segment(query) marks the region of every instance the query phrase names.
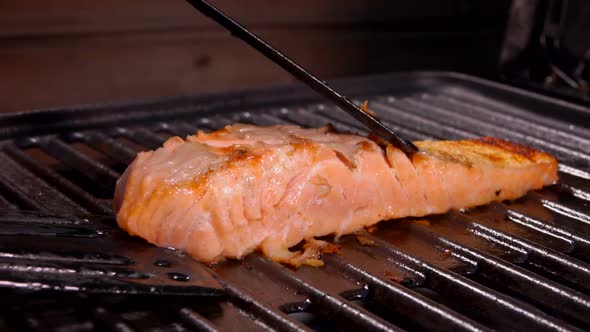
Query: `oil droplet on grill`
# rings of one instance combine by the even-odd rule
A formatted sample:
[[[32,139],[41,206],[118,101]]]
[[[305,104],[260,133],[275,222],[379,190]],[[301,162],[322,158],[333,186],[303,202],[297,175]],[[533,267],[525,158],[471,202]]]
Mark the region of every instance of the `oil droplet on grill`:
[[[163,259],[158,259],[153,262],[153,263],[155,266],[162,267],[169,267],[171,266],[171,262],[167,260]]]
[[[190,276],[182,273],[175,272],[172,272],[168,273],[169,278],[176,281],[180,281],[184,282],[190,280]]]

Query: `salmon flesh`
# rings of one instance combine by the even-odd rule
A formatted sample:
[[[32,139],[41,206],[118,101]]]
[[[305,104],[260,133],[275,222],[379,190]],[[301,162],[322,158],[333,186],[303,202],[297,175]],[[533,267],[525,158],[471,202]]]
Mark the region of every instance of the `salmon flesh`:
[[[305,264],[320,265],[318,250],[324,243],[313,238],[332,234],[338,236],[357,231],[383,220],[443,213],[453,209],[469,208],[495,201],[515,199],[526,193],[557,181],[557,160],[550,155],[528,147],[493,138],[453,141],[416,141],[420,151],[409,157],[391,145],[383,147],[367,137],[333,132],[329,127],[306,129],[296,126],[273,126],[265,127],[237,124],[210,133],[200,132],[185,139],[173,136],[155,151],[140,152],[117,183],[114,205],[119,225],[128,232],[161,247],[173,247],[184,251],[202,262],[216,262],[225,258],[240,258],[255,250],[260,250],[273,260],[295,265]],[[288,250],[303,240],[308,243],[301,252]]]

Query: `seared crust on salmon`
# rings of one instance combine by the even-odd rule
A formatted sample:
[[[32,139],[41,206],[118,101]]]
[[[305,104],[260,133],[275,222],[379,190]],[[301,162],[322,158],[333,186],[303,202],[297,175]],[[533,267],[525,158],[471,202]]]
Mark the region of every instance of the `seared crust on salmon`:
[[[114,203],[119,225],[131,234],[139,236],[159,246],[176,248],[185,251],[200,261],[213,262],[226,258],[240,258],[257,249],[275,260],[296,265],[304,263],[318,265],[318,248],[324,244],[313,238],[330,234],[340,235],[353,232],[387,219],[443,213],[451,209],[469,208],[491,202],[518,198],[530,190],[539,188],[557,181],[557,160],[550,155],[531,148],[494,138],[457,141],[424,141],[414,142],[421,150],[410,158],[392,146],[382,148],[372,140],[361,136],[333,133],[330,128],[306,129],[295,126],[261,127],[237,124],[211,133],[200,132],[185,139],[173,136],[158,150],[139,153],[117,184]],[[304,252],[292,252],[287,249],[304,240],[308,242]]]

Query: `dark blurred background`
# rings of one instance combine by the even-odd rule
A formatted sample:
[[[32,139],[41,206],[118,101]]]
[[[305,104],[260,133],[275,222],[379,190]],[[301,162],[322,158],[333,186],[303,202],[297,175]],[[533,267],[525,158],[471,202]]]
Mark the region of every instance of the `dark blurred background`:
[[[24,0],[20,1],[0,1],[0,112],[83,104],[124,101],[157,97],[220,91],[292,82],[292,77],[202,16],[181,0],[107,0],[99,1],[77,0]],[[482,1],[454,0],[421,0],[407,1],[373,0],[276,1],[262,0],[211,0],[217,5],[319,76],[328,79],[356,75],[414,69],[425,70],[435,69],[459,71],[489,78],[500,78],[500,59],[512,2],[508,0]],[[514,62],[528,62],[517,49],[505,54],[509,75],[517,77],[527,76],[525,66]],[[522,24],[516,20],[516,29],[522,30]]]

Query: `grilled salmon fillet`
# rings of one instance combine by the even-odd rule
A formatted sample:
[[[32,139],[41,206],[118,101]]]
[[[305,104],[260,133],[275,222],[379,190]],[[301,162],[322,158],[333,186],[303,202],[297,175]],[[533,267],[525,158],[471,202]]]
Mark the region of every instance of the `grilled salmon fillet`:
[[[184,139],[172,136],[160,149],[140,153],[117,182],[114,205],[119,225],[131,234],[139,236],[158,246],[177,248],[204,262],[215,262],[225,258],[240,258],[257,249],[274,260],[292,264],[320,264],[317,247],[323,244],[313,238],[330,234],[340,235],[353,232],[387,219],[443,213],[449,210],[473,207],[491,202],[518,198],[530,190],[539,188],[557,181],[557,160],[550,155],[530,148],[494,138],[454,141],[417,141],[420,152],[410,157],[390,145],[383,148],[370,139],[356,135],[333,133],[330,128],[306,129],[296,126],[276,126],[264,127],[236,124],[211,133],[200,132]],[[309,241],[304,251],[294,252],[287,250],[303,240]]]

